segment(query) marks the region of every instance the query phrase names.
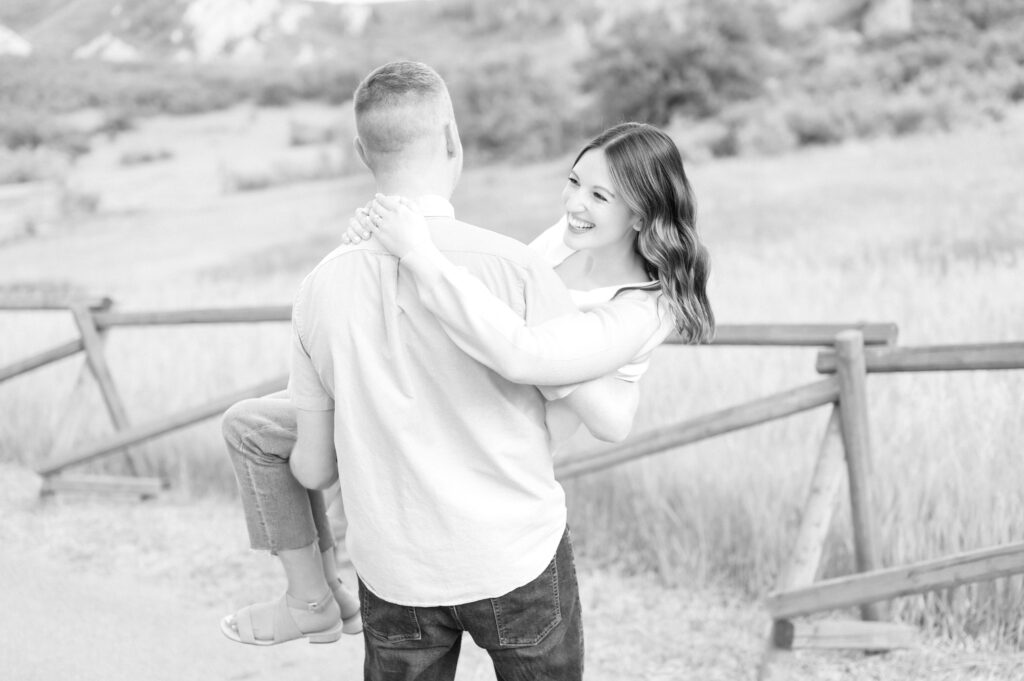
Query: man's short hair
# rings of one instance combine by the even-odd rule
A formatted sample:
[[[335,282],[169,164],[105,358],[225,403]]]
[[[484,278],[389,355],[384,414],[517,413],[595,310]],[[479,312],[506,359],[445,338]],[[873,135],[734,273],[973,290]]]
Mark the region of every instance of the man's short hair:
[[[399,153],[429,135],[436,132],[449,120],[453,118],[451,102],[446,85],[438,73],[425,64],[411,61],[395,61],[377,68],[360,83],[354,94],[354,105],[358,134],[366,150],[372,155]]]

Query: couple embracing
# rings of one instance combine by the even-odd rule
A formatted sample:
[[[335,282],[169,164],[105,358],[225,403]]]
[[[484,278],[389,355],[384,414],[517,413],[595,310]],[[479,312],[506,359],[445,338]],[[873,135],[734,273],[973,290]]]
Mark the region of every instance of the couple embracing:
[[[402,60],[378,68],[365,78],[354,95],[358,154],[374,176],[379,194],[351,222],[341,245],[304,279],[294,302],[292,367],[287,393],[236,404],[224,417],[224,431],[237,476],[252,546],[279,557],[289,585],[281,599],[244,608],[221,623],[224,634],[238,642],[268,645],[299,638],[322,643],[363,631],[366,680],[453,680],[464,631],[491,655],[498,679],[580,679],[583,667],[582,619],[563,489],[554,478],[552,449],[582,424],[602,440],[621,440],[631,427],[650,353],[675,330],[690,342],[705,341],[715,325],[706,294],[708,256],[695,231],[693,196],[676,146],[652,126],[629,123],[610,128],[584,147],[571,167],[563,194],[565,216],[529,246],[457,220],[449,200],[461,174],[463,154],[450,98],[443,80],[426,65]],[[321,491],[338,480],[348,523],[346,545],[358,578],[358,594],[338,579],[334,542]]]

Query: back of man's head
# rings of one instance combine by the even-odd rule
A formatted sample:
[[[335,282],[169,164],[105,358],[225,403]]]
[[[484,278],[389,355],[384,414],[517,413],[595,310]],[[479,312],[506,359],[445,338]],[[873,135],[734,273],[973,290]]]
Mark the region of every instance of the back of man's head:
[[[458,142],[450,96],[443,80],[434,70],[424,64],[410,61],[396,61],[384,65],[371,72],[359,85],[354,95],[354,103],[358,142],[368,166],[375,172],[387,172],[397,165],[419,160],[428,160],[435,155],[447,153],[446,144],[450,144],[452,136]]]

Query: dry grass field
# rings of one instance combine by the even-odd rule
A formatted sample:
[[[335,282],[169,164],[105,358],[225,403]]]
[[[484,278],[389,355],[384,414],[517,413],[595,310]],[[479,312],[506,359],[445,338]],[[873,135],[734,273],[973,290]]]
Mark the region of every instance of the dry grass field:
[[[1024,117],[1020,112],[982,130],[855,143],[767,159],[732,159],[690,166],[700,205],[700,227],[714,255],[711,297],[721,322],[792,322],[891,321],[899,324],[902,345],[1021,340],[1024,332]],[[256,192],[227,192],[225,176],[318,162],[314,150],[288,148],[289,119],[324,120],[325,109],[258,110],[243,108],[186,119],[157,119],[102,145],[78,163],[70,182],[100,199],[97,214],[0,247],[0,287],[72,290],[113,296],[121,309],[286,304],[302,275],[332,246],[343,220],[373,189],[368,177],[358,172],[337,179],[281,185]],[[577,548],[590,565],[655,578],[668,587],[729,592],[753,599],[769,589],[791,542],[827,413],[822,410],[664,454],[568,484]],[[873,375],[868,383],[876,464],[875,508],[881,520],[885,564],[892,565],[1024,538],[1024,427],[1024,373]],[[286,324],[192,328],[118,329],[110,335],[107,351],[133,420],[140,421],[285,371]],[[658,351],[646,381],[637,432],[815,379],[813,350],[666,347]],[[896,602],[895,616],[971,650],[1024,647],[1024,591],[1020,577]],[[462,218],[526,240],[555,220],[567,158],[540,165],[469,168],[454,201]],[[81,365],[68,360],[0,386],[0,462],[31,467],[43,458]],[[231,495],[234,482],[213,421],[141,446],[134,455],[144,470],[167,475],[185,499]],[[0,365],[72,337],[73,327],[67,314],[0,312]],[[846,508],[842,508],[827,552],[825,575],[849,570],[851,551]],[[117,163],[125,152],[163,149],[172,156],[138,167]],[[95,395],[95,417],[83,439],[108,429]]]

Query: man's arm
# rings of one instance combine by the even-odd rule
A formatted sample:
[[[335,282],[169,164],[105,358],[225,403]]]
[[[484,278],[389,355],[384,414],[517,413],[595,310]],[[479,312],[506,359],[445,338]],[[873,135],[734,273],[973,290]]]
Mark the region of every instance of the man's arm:
[[[334,445],[334,401],[325,389],[302,339],[299,327],[300,304],[297,300],[293,317],[293,340],[288,392],[291,400],[296,409],[297,431],[297,440],[289,461],[291,471],[300,484],[311,489],[322,489],[331,485],[338,478],[336,453]]]
[[[334,444],[334,411],[310,411],[296,409],[297,427],[297,440],[289,461],[290,468],[297,481],[305,487],[311,489],[326,489],[338,479],[336,452]]]

